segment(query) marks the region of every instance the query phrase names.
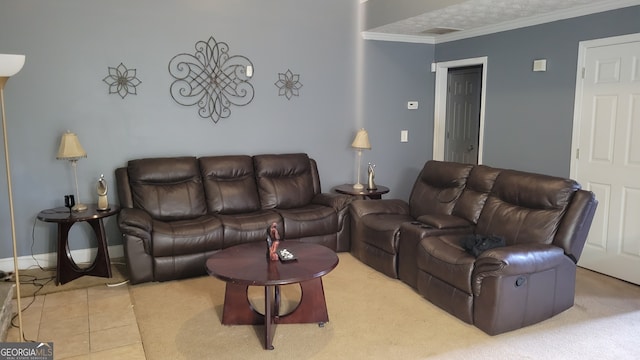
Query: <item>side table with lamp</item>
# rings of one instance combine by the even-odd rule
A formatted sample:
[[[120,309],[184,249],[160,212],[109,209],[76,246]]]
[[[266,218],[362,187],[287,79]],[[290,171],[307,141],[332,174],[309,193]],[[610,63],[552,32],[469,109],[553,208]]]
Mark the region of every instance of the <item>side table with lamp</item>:
[[[102,219],[117,214],[120,209],[118,206],[111,205],[107,210],[98,210],[96,204],[85,205],[85,210],[80,212],[64,207],[60,207],[41,211],[37,216],[38,220],[46,222],[58,223],[57,240],[57,251],[56,284],[61,285],[82,276],[87,275],[110,278],[112,275],[106,235]],[[92,228],[95,234],[97,242],[97,252],[92,264],[85,268],[82,268],[76,264],[72,257],[68,242],[69,231],[74,224],[79,222],[87,222]]]
[[[373,180],[374,175],[373,170],[375,165],[369,163],[368,170],[369,177],[367,186],[360,183],[361,164],[362,150],[371,150],[371,145],[369,140],[368,133],[363,127],[356,134],[351,146],[353,148],[357,150],[357,164],[356,168],[357,176],[357,182],[354,184],[344,184],[334,187],[333,190],[339,193],[355,196],[361,199],[369,198],[370,199],[381,199],[381,195],[389,192],[389,188],[375,184]]]
[[[104,175],[100,177],[97,187],[98,199],[98,204],[85,205],[80,202],[77,177],[77,159],[88,157],[76,134],[68,131],[62,135],[56,159],[70,160],[74,173],[76,196],[70,195],[65,195],[65,206],[41,211],[37,216],[37,219],[46,222],[58,223],[57,240],[57,251],[56,284],[60,285],[85,275],[90,275],[110,278],[112,275],[106,235],[102,219],[117,214],[121,208],[114,205],[109,206],[106,199],[107,187]],[[77,222],[87,222],[93,229],[97,242],[97,253],[92,264],[83,268],[77,265],[72,256],[69,248],[68,237],[71,227]]]

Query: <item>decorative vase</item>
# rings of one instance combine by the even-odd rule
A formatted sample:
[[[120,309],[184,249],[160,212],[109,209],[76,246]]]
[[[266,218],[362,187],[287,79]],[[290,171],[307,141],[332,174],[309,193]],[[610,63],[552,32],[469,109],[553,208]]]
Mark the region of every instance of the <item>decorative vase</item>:
[[[367,189],[370,190],[376,190],[377,188],[374,181],[375,173],[374,169],[376,164],[368,163],[368,182]]]
[[[106,181],[103,174],[101,174],[101,176],[98,181],[97,184],[97,192],[98,196],[97,209],[101,211],[108,210],[109,208],[107,197],[108,188],[107,185]]]

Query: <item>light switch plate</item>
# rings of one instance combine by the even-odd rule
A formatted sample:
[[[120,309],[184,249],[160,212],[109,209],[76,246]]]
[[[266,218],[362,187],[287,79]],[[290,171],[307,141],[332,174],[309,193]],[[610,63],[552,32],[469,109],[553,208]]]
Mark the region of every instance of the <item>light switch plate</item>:
[[[418,105],[419,105],[418,101],[409,101],[407,104],[407,109],[412,109],[410,110],[418,109]]]
[[[401,142],[408,142],[408,130],[401,130]]]

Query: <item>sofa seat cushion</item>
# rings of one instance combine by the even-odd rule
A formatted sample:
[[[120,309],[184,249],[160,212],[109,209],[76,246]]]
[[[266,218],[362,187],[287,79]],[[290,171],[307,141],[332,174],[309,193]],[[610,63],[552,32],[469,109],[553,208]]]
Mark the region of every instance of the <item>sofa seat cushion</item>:
[[[408,214],[381,214],[370,214],[365,216],[360,219],[362,226],[363,233],[360,239],[361,241],[384,251],[390,254],[396,254],[398,247],[399,230],[402,223],[409,222],[414,219]]]
[[[171,256],[200,253],[216,250],[222,248],[223,232],[222,222],[217,217],[205,215],[197,218],[186,220],[180,220],[168,222],[158,221],[153,221],[153,227],[151,249],[151,255],[155,257],[162,256]]]
[[[417,263],[418,269],[423,271],[448,284],[468,294],[472,294],[471,282],[471,278],[476,258],[469,254],[461,247],[460,243],[464,235],[442,235],[428,237],[422,240],[418,246],[417,251]]]
[[[277,223],[279,228],[282,229],[282,220],[278,213],[271,210],[263,210],[259,211],[241,214],[227,215],[222,215],[218,214],[217,216],[221,221],[223,225],[224,240],[223,245],[224,248],[244,243],[256,241],[265,241],[268,227],[273,223]]]
[[[293,209],[277,209],[282,217],[284,224],[284,239],[297,239],[307,237],[322,235],[335,234],[338,230],[338,214],[333,208],[320,205],[312,204]]]

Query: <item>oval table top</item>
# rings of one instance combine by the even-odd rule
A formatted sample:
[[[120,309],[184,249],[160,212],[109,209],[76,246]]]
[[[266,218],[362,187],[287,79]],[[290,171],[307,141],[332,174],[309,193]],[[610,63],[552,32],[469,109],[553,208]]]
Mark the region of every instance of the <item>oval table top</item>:
[[[283,285],[302,282],[323,276],[335,268],[339,261],[337,254],[332,250],[322,245],[292,241],[280,241],[279,249],[285,248],[294,254],[298,260],[288,262],[272,261],[267,258],[268,249],[266,242],[254,242],[233,246],[222,250],[209,257],[206,262],[206,269],[209,274],[227,282],[232,282],[237,284],[263,286]]]

